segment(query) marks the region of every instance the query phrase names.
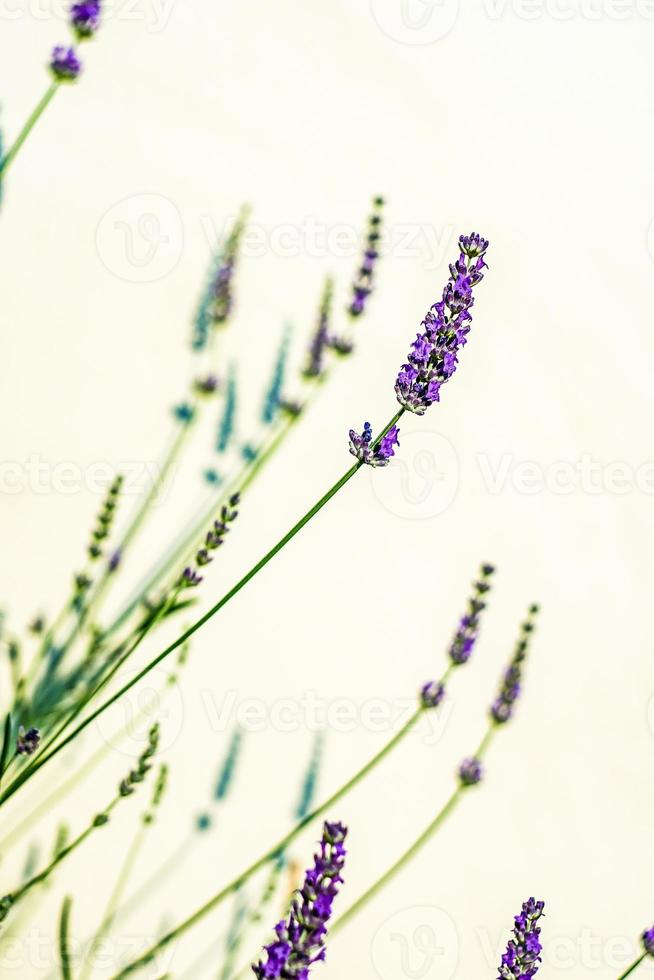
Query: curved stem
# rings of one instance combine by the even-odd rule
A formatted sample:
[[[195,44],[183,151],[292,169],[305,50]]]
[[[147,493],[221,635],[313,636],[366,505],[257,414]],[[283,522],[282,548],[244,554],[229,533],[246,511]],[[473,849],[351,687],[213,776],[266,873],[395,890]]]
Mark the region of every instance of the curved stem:
[[[445,804],[425,830],[410,847],[332,926],[330,930],[331,937],[337,933],[369,903],[381,891],[401,872],[432,838],[456,807],[469,787],[460,783],[456,789]],[[475,755],[479,760],[488,747],[495,730],[495,724],[491,723]]]
[[[3,158],[0,161],[0,180],[4,178],[9,167],[22,147],[37,122],[53,98],[59,87],[60,83],[55,80],[50,85],[28,118],[18,136]]]

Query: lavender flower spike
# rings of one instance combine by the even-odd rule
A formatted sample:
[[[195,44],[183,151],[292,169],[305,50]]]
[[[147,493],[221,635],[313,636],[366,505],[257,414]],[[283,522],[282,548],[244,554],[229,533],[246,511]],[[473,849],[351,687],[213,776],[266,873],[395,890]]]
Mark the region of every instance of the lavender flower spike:
[[[498,980],[531,980],[536,974],[540,966],[542,947],[540,940],[540,927],[535,925],[543,914],[544,902],[536,901],[533,897],[523,904],[521,912],[515,919],[515,924],[512,938],[509,942],[506,951],[503,955],[499,970]]]
[[[465,344],[472,317],[469,311],[474,304],[473,287],[481,281],[486,264],[484,258],[488,242],[475,233],[459,238],[460,256],[450,267],[450,277],[444,289],[441,300],[430,309],[422,323],[423,330],[411,346],[407,362],[401,368],[396,381],[395,389],[398,401],[406,409],[421,416],[430,405],[439,400],[441,387],[453,376],[458,363],[458,350]]]
[[[399,430],[397,426],[393,426],[382,438],[376,447],[372,445],[372,428],[370,422],[365,422],[362,434],[356,433],[352,428],[349,432],[349,451],[362,463],[376,467],[386,466],[394,453],[394,447],[399,445]]]
[[[529,650],[529,643],[534,627],[534,621],[539,609],[538,605],[534,604],[529,608],[528,617],[521,626],[520,635],[513,656],[503,676],[497,698],[491,706],[490,713],[493,720],[496,724],[504,724],[512,717],[515,704],[521,692],[523,666]]]
[[[82,69],[82,65],[73,47],[56,46],[53,50],[50,62],[50,69],[56,81],[75,81],[78,77]]]
[[[641,938],[644,950],[650,956],[654,957],[654,925],[652,927],[644,931]]]
[[[453,664],[457,666],[467,663],[471,656],[479,634],[480,624],[480,615],[486,606],[486,602],[481,598],[491,589],[490,580],[495,570],[493,565],[485,564],[481,567],[479,580],[474,583],[473,593],[468,602],[468,607],[466,613],[461,619],[449,651],[449,655]]]
[[[251,968],[258,980],[270,980],[276,978],[287,980],[308,980],[311,966],[325,959],[325,938],[327,931],[327,922],[331,919],[333,902],[343,880],[341,876],[346,854],[344,843],[348,831],[342,824],[325,822],[319,852],[315,855],[314,866],[306,872],[304,884],[292,903],[288,919],[281,922],[275,927],[276,939],[265,948],[266,962],[261,961]]]

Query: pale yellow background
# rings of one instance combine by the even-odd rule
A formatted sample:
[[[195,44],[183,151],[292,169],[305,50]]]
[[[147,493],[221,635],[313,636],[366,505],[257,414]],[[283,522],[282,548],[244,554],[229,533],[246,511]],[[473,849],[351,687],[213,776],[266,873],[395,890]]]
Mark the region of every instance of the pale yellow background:
[[[327,271],[337,275],[341,310],[356,259],[334,239],[333,228],[360,229],[373,193],[387,194],[391,238],[357,348],[243,504],[241,523],[201,589],[202,608],[220,595],[348,467],[346,429],[368,417],[379,426],[394,412],[393,377],[422,316],[441,290],[457,232],[478,229],[491,239],[488,276],[478,291],[474,329],[455,380],[427,417],[404,422],[400,461],[382,474],[361,473],[299,538],[197,637],[179,697],[169,702],[164,727],[172,787],[136,875],[177,847],[206,801],[240,704],[253,698],[274,711],[247,739],[232,801],[215,832],[117,934],[120,941],[147,936],[186,915],[287,827],[312,738],[300,701],[310,691],[331,707],[321,794],[335,787],[389,737],[389,721],[371,725],[370,702],[399,713],[422,681],[437,673],[478,562],[497,562],[497,584],[474,663],[456,678],[439,739],[417,732],[390,763],[333,814],[352,827],[343,909],[408,845],[450,793],[453,769],[482,736],[485,709],[527,603],[538,598],[544,609],[520,711],[489,754],[487,782],[413,865],[332,945],[315,978],[478,980],[495,976],[498,954],[522,900],[532,894],[546,899],[544,977],[614,979],[634,955],[638,932],[654,918],[652,572],[652,257],[647,238],[654,210],[652,164],[654,11],[644,2],[479,3],[404,6],[397,0],[319,4],[169,0],[162,9],[138,0],[108,17],[100,39],[83,53],[89,69],[79,87],[60,92],[12,171],[0,220],[3,464],[70,463],[83,475],[93,463],[155,462],[167,437],[169,408],[186,383],[189,323],[206,271],[212,241],[246,199],[267,244],[243,259],[238,277],[238,316],[222,351],[240,364],[241,434],[247,438],[284,320],[295,325],[296,362]],[[79,561],[101,494],[88,486],[67,492],[54,477],[40,490],[29,481],[2,497],[2,600],[16,629],[39,608],[54,612]],[[94,928],[145,792],[74,859],[34,911],[38,932],[2,956],[3,977],[45,977],[61,896],[73,889],[76,938]],[[0,30],[2,126],[13,135],[45,87],[44,58],[66,29],[53,9],[3,0]],[[208,462],[209,426],[176,476],[130,567],[135,575],[204,499],[198,471]],[[42,825],[49,841],[63,815],[78,832],[111,794],[130,759],[115,750],[101,772]],[[197,980],[217,976],[227,907],[181,941],[168,968],[178,978],[214,940],[214,954],[191,970]],[[150,258],[138,221],[153,213],[165,240]],[[71,767],[125,717],[118,710],[65,763]],[[0,867],[3,893],[14,884],[23,849]],[[314,245],[304,229],[309,221],[332,231],[328,245]],[[594,465],[593,485],[561,464]],[[306,864],[316,828],[293,851]],[[44,792],[46,778],[24,795],[23,806]],[[294,709],[290,726],[278,720],[287,698]],[[161,650],[162,636],[147,642],[146,658]],[[17,806],[7,809],[6,827],[21,819]]]

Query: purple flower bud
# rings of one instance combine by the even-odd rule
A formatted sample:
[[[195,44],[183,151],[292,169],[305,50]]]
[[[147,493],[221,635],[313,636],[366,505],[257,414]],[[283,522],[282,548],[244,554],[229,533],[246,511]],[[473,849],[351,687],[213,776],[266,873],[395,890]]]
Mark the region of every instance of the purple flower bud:
[[[403,407],[421,416],[430,405],[439,400],[441,387],[451,378],[457,367],[459,349],[465,344],[471,318],[470,310],[474,304],[473,287],[481,281],[485,264],[484,255],[489,243],[476,234],[459,238],[460,255],[456,262],[450,266],[450,278],[444,289],[441,300],[430,309],[422,323],[423,331],[412,344],[406,364],[402,365],[396,381],[395,389],[398,400]]]
[[[438,707],[442,702],[445,696],[445,686],[440,682],[433,681],[425,683],[421,690],[421,703],[423,708],[430,709]]]
[[[475,785],[481,781],[483,776],[483,768],[481,763],[476,757],[471,757],[463,760],[459,767],[458,773],[460,781],[463,786],[470,786]]]
[[[467,663],[471,656],[479,634],[480,626],[480,616],[487,604],[479,598],[491,588],[490,580],[494,572],[494,566],[486,564],[481,567],[480,579],[474,583],[473,592],[468,602],[468,607],[466,613],[461,619],[449,651],[449,655],[453,664],[460,665]]]
[[[202,578],[192,567],[186,567],[183,572],[180,581],[180,587],[196,587],[202,582]]]
[[[523,663],[527,656],[529,647],[529,640],[534,628],[534,620],[539,610],[538,605],[532,605],[529,610],[527,618],[521,627],[520,634],[515,649],[513,657],[503,675],[498,695],[490,708],[490,715],[496,724],[503,724],[510,720],[513,714],[515,704],[519,697],[521,690]]]
[[[373,200],[373,212],[369,220],[365,248],[360,266],[352,287],[352,298],[347,311],[351,317],[356,318],[364,313],[367,300],[373,290],[375,266],[379,256],[376,246],[380,236],[381,219],[381,212],[384,205],[384,198],[378,197]]]
[[[327,932],[327,924],[331,917],[333,902],[343,881],[342,875],[346,854],[344,843],[348,830],[339,823],[325,823],[320,848],[314,859],[314,866],[307,871],[302,889],[293,900],[288,918],[282,921],[275,927],[276,939],[265,948],[266,960],[253,965],[252,969],[258,980],[273,980],[277,978],[294,978],[298,980],[308,980],[310,966],[325,959],[325,940]]]
[[[373,447],[372,428],[369,422],[365,422],[362,434],[356,433],[352,428],[349,432],[349,451],[362,463],[375,467],[387,466],[389,461],[394,454],[394,447],[399,445],[399,430],[397,426],[393,426],[381,439],[378,446]]]
[[[26,731],[23,726],[19,726],[16,742],[16,753],[23,755],[32,755],[38,748],[40,743],[41,737],[39,729],[35,728],[31,728]]]
[[[82,69],[82,64],[73,48],[59,45],[54,48],[52,54],[50,62],[50,69],[54,77],[58,81],[75,81],[78,77]]]
[[[649,956],[654,956],[654,925],[652,927],[644,931],[642,935],[642,943],[645,951]]]
[[[536,901],[533,897],[523,904],[521,913],[515,917],[515,923],[512,938],[509,942],[506,951],[503,955],[499,970],[498,980],[531,980],[537,973],[540,965],[542,948],[540,940],[540,927],[535,925],[543,914],[544,902]]]
[[[212,374],[210,374],[203,378],[198,378],[194,383],[194,388],[197,393],[201,395],[211,395],[215,393],[218,387],[219,382],[216,376]]]
[[[81,0],[72,4],[70,12],[70,22],[79,40],[87,39],[93,36],[99,29],[101,20],[101,10],[99,0]]]

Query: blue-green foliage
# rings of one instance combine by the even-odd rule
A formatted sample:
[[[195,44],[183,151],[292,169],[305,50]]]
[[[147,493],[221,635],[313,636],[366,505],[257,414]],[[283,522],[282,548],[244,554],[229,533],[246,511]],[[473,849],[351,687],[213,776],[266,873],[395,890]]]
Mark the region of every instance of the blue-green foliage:
[[[266,391],[262,408],[262,421],[266,424],[271,424],[274,420],[278,411],[283,388],[290,338],[290,328],[286,326],[273,368],[272,374]]]
[[[223,409],[218,428],[218,433],[216,447],[217,452],[224,453],[230,445],[234,432],[237,397],[237,389],[235,371],[231,364],[228,373]]]

